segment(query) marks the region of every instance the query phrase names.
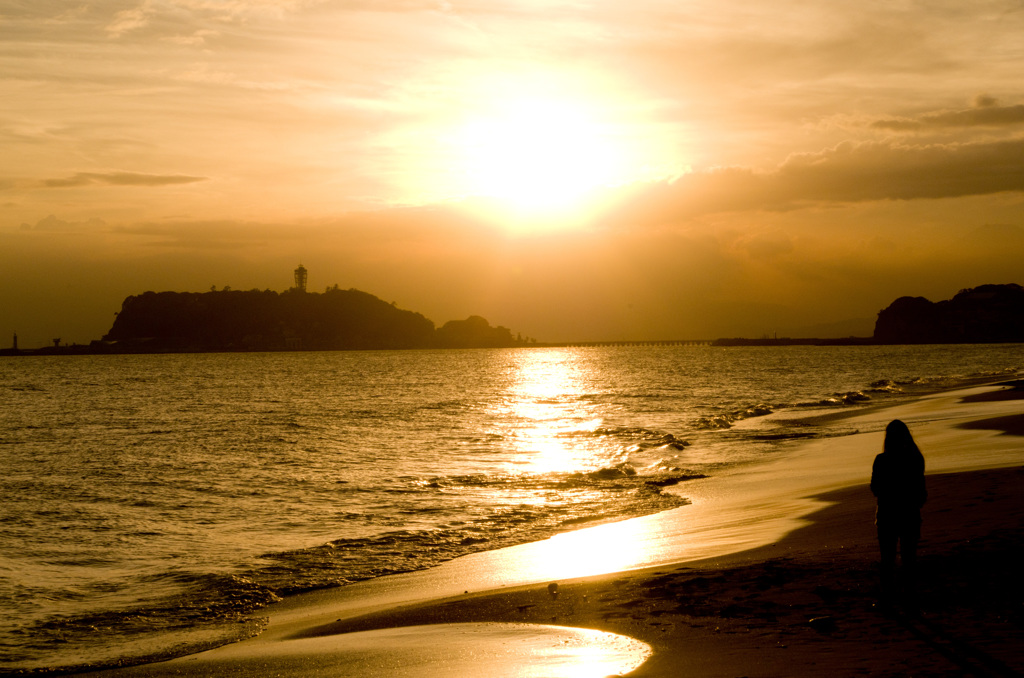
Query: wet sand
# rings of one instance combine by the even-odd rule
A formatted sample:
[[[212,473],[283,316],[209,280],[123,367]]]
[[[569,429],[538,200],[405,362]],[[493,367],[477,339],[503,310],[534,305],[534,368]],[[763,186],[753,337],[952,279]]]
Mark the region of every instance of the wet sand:
[[[469,596],[343,621],[309,631],[315,637],[396,625],[500,620],[602,629],[642,640],[654,649],[654,656],[630,676],[907,676],[1017,675],[1024,670],[1024,613],[1019,558],[1024,551],[1024,468],[931,476],[920,551],[917,608],[904,600],[887,610],[878,604],[877,549],[872,522],[873,499],[864,485],[835,491],[819,498],[834,503],[811,516],[812,522],[773,545],[719,559],[560,583],[555,597],[543,586],[530,586],[504,592]]]
[[[605,665],[589,667],[585,651],[576,659],[578,672],[547,671],[543,653],[501,655],[515,637],[499,633],[471,648],[470,660],[454,668],[437,659],[417,665],[408,649],[371,634],[380,629],[408,628],[415,647],[438,646],[437,625],[508,623],[597,629],[641,640],[654,654],[630,676],[1010,676],[1024,672],[1024,591],[1018,558],[1024,551],[1024,438],[1020,437],[1021,390],[1003,386],[940,395],[890,410],[874,410],[850,419],[860,433],[804,444],[784,459],[734,477],[697,483],[680,491],[694,497],[694,505],[654,517],[586,530],[549,541],[458,560],[433,570],[297,598],[270,610],[270,626],[259,638],[178,660],[114,672],[118,675],[341,676],[372,651],[385,658],[361,676],[449,676],[608,675]],[[873,499],[865,484],[885,423],[896,415],[908,421],[928,461],[928,500],[919,555],[916,604],[906,597],[890,608],[879,606]],[[554,633],[539,649],[575,643]],[[352,655],[348,643],[360,636],[372,641]],[[588,560],[600,574],[586,577]]]

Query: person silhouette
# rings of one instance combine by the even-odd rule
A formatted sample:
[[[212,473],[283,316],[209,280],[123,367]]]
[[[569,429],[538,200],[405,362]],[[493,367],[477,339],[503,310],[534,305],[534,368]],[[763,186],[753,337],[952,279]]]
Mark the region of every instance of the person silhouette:
[[[914,603],[915,585],[916,552],[921,530],[921,509],[927,499],[924,475],[924,458],[905,423],[898,419],[890,422],[886,428],[882,452],[874,458],[870,487],[877,500],[876,525],[881,557],[880,570],[883,603],[890,603],[895,593],[895,571],[897,551],[899,546],[904,592],[910,602]]]

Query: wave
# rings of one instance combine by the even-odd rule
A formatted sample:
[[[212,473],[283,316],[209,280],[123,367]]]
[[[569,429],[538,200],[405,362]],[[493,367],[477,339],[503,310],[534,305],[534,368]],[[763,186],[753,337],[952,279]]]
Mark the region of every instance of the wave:
[[[876,393],[902,393],[903,389],[899,382],[892,379],[882,379],[871,382],[869,386],[869,391]]]
[[[730,428],[734,423],[743,419],[754,417],[765,416],[774,412],[775,408],[766,404],[759,404],[730,412],[721,414],[712,415],[701,417],[694,421],[693,427],[698,430],[717,430]]]
[[[14,384],[7,386],[7,389],[16,392],[47,392],[46,388],[38,386],[34,384]]]
[[[5,387],[12,397],[39,409],[34,417],[11,416],[33,409],[7,408],[5,454],[25,461],[4,489],[49,508],[53,486],[65,497],[77,491],[85,502],[114,501],[126,511],[97,521],[92,510],[57,514],[11,511],[18,533],[34,530],[49,539],[64,524],[73,528],[71,544],[90,544],[89,556],[109,546],[114,557],[145,544],[147,564],[183,551],[175,525],[202,525],[209,535],[245,522],[253,539],[236,550],[218,542],[186,544],[195,556],[167,562],[167,567],[218,572],[166,574],[145,581],[129,564],[120,572],[100,558],[88,564],[91,581],[104,579],[104,588],[35,585],[18,590],[16,629],[0,634],[0,665],[19,655],[26,666],[92,654],[78,650],[92,643],[121,657],[172,638],[190,646],[251,628],[261,607],[286,594],[427,567],[464,554],[540,539],[558,532],[683,506],[686,481],[726,466],[756,461],[785,441],[849,433],[844,427],[793,424],[783,418],[737,423],[790,408],[857,408],[1017,373],[1015,369],[966,374],[1019,359],[1009,348],[995,361],[988,346],[961,360],[962,348],[836,351],[816,368],[791,351],[758,353],[767,362],[706,361],[691,350],[665,354],[671,368],[611,350],[573,356],[600,377],[588,393],[569,389],[531,417],[507,406],[505,366],[481,373],[477,357],[464,367],[461,354],[446,355],[442,388],[395,387],[396,399],[382,395],[374,371],[338,370],[338,385],[314,403],[284,386],[260,401],[251,399],[267,373],[260,363],[251,384],[232,370],[204,371],[182,362],[182,373],[194,382],[212,380],[225,398],[212,407],[204,398],[181,399],[176,378],[138,379],[153,384],[151,401],[126,391],[123,376],[148,366],[147,357],[107,378],[106,364],[81,363],[89,379],[62,382],[44,370],[38,379],[19,377]],[[295,355],[274,357],[316,379],[325,372],[307,361],[397,361],[415,366],[407,374],[432,374],[416,353],[390,355]],[[548,442],[576,472],[516,475],[506,469],[531,470],[534,459],[543,462]],[[59,401],[78,407],[75,426],[64,428],[43,405]],[[61,453],[63,448],[110,451],[119,463],[101,464]],[[39,562],[21,542],[8,540],[5,547],[26,563]],[[281,514],[261,525],[234,518],[268,510]],[[45,461],[53,482],[12,480],[37,478],[38,459]],[[128,396],[149,408],[127,411],[117,405]],[[82,567],[72,556],[58,556],[56,567]],[[15,390],[53,391],[50,400]],[[141,535],[161,529],[173,540]],[[535,403],[529,395],[515,394],[516,402]],[[203,425],[181,428],[182,417]],[[253,487],[264,488],[252,501]]]
[[[456,487],[503,485],[507,489],[562,493],[539,503],[518,503],[495,507],[488,515],[448,523],[436,529],[398,530],[367,537],[334,540],[317,547],[264,555],[260,558],[274,563],[246,575],[281,596],[314,589],[342,585],[370,578],[428,568],[463,555],[540,540],[583,524],[610,522],[659,512],[688,504],[688,499],[663,489],[704,475],[697,473],[663,473],[644,475],[624,464],[590,472],[548,476],[495,477],[479,474],[433,479],[427,485],[439,491]]]
[[[144,578],[136,584],[140,587],[159,588],[172,586],[180,592],[128,609],[102,610],[87,614],[55,616],[25,628],[18,635],[24,638],[17,648],[2,647],[5,662],[0,671],[18,669],[38,651],[50,649],[56,644],[67,650],[65,656],[75,656],[76,664],[56,667],[31,667],[14,673],[59,674],[142,664],[194,653],[257,635],[266,624],[266,620],[253,617],[251,613],[281,599],[272,590],[244,576],[189,573],[168,573]]]
[[[998,376],[1017,373],[1015,369],[1008,368],[995,371],[975,374],[966,377],[953,375],[921,377],[884,378],[871,381],[863,390],[856,390],[836,392],[815,400],[786,403],[768,404],[762,403],[721,413],[711,414],[699,417],[692,422],[692,428],[698,431],[712,431],[730,429],[736,422],[750,418],[768,415],[780,410],[792,408],[837,408],[862,405],[872,402],[876,398],[898,398],[948,387],[952,384],[968,384],[974,382],[983,382]]]
[[[578,428],[559,432],[555,435],[560,438],[587,437],[612,437],[630,440],[638,440],[643,444],[654,446],[671,442],[686,445],[687,443],[676,438],[673,434],[644,427],[628,426],[599,426],[591,428]]]
[[[486,515],[448,521],[429,529],[399,529],[364,537],[335,539],[315,547],[261,554],[257,565],[237,574],[170,572],[146,577],[132,585],[160,597],[132,608],[50,618],[26,630],[34,645],[24,647],[26,659],[58,642],[84,661],[79,667],[62,666],[58,671],[112,667],[111,647],[117,648],[117,665],[124,666],[189,654],[259,633],[263,621],[254,617],[259,610],[287,595],[344,585],[376,577],[429,568],[464,555],[540,540],[572,529],[660,512],[689,504],[687,498],[664,489],[704,475],[680,470],[638,469],[627,462],[579,473],[506,475],[471,474],[440,477],[416,482],[414,492],[449,492],[482,487],[490,492],[512,496],[543,497],[544,501],[494,505]],[[446,510],[428,506],[410,512],[436,523]],[[94,644],[95,629],[103,629],[104,644]],[[125,656],[128,647],[148,648]],[[7,660],[16,662],[19,657],[9,654]],[[363,517],[349,513],[346,520]]]
[[[828,397],[818,401],[797,404],[798,407],[842,407],[850,405],[863,404],[873,399],[862,391],[851,391],[843,393],[835,393]]]
[[[630,461],[586,471],[563,473],[537,474],[473,474],[438,477],[415,482],[421,490],[452,490],[460,488],[478,488],[526,491],[552,491],[599,490],[617,492],[668,476],[689,479],[706,477],[702,474],[667,465],[667,460],[663,459],[639,471]],[[619,481],[628,480],[626,487]]]

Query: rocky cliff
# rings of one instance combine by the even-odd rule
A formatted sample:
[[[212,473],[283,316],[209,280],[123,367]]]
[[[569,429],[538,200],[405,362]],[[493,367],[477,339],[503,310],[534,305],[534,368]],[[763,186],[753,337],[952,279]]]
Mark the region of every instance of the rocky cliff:
[[[1024,342],[1024,288],[1017,284],[991,285],[962,290],[951,299],[934,303],[922,297],[900,297],[878,314],[873,337],[876,343],[908,344],[913,343],[975,343]]]

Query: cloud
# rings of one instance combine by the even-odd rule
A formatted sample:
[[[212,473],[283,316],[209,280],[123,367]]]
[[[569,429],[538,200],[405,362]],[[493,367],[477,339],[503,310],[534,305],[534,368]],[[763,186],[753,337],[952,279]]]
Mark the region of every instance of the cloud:
[[[28,231],[72,232],[88,229],[93,230],[106,228],[107,225],[105,221],[96,218],[85,221],[79,221],[75,222],[62,220],[51,214],[41,220],[34,225],[27,223],[21,224],[21,230]]]
[[[603,218],[606,222],[627,224],[663,224],[708,214],[760,210],[792,210],[812,204],[849,203],[889,200],[937,199],[1024,191],[1024,139],[986,143],[942,144],[912,146],[889,142],[844,143],[819,152],[792,155],[772,172],[760,172],[738,166],[682,175],[676,181],[633,186],[610,201],[611,207]]]
[[[869,125],[873,128],[901,132],[909,132],[929,128],[1001,127],[1024,124],[1024,105],[1000,106],[995,99],[987,95],[979,95],[975,100],[975,107],[970,109],[929,113],[915,118],[892,118],[877,120]]]
[[[114,37],[119,37],[124,34],[146,26],[149,21],[149,13],[144,6],[133,8],[120,11],[115,14],[113,20],[106,28],[107,33]]]
[[[166,42],[178,45],[194,47],[204,46],[209,38],[219,37],[221,32],[212,30],[200,29],[189,35],[178,35],[161,38]]]
[[[146,222],[114,226],[112,234],[130,239],[143,247],[185,250],[195,253],[213,250],[234,251],[250,248],[260,249],[272,242],[278,246],[295,237],[290,230],[274,224],[257,222],[176,219],[163,222]]]
[[[985,94],[980,94],[975,97],[974,103],[976,107],[982,108],[987,107],[996,106],[998,102],[995,98],[989,95]]]
[[[945,198],[1024,190],[1024,138],[1001,142],[911,146],[887,143],[845,143],[816,154],[799,154],[792,156],[781,165],[775,178],[779,194],[797,199],[848,202],[894,199],[903,200]]]
[[[187,184],[207,181],[208,177],[202,177],[183,175],[159,175],[129,172],[111,172],[107,173],[79,173],[67,178],[43,180],[42,185],[48,188],[63,188],[78,187],[90,185],[138,186],[162,186]]]
[[[889,118],[887,119],[877,120],[871,123],[870,127],[878,129],[882,129],[897,132],[910,132],[919,130],[922,126],[921,122],[917,120],[904,118]]]

